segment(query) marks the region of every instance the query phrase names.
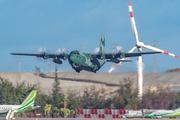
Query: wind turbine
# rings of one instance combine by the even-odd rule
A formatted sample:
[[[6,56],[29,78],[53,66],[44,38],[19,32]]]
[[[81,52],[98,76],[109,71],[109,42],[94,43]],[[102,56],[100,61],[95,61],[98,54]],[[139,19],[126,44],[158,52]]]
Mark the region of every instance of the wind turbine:
[[[137,47],[138,51],[138,52],[142,52],[142,48],[144,48],[154,51],[164,53],[164,54],[179,58],[180,58],[180,57],[174,54],[167,52],[163,50],[149,45],[145,45],[144,43],[139,41],[139,39],[136,27],[135,20],[133,14],[133,12],[130,0],[128,2],[129,7],[130,17],[132,28],[136,41],[136,45],[128,52],[133,52]],[[138,88],[137,86],[138,90],[138,97],[140,98],[142,97],[143,89],[143,75],[142,60],[142,56],[138,56],[137,62],[138,60],[137,69],[137,74]],[[120,63],[116,65],[111,68],[106,74],[110,73],[113,70],[122,63]]]

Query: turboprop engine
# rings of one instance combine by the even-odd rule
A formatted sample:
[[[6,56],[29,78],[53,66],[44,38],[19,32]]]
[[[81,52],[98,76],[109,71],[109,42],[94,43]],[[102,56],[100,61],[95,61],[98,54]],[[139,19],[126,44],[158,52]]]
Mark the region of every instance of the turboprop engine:
[[[54,62],[58,64],[62,64],[62,61],[59,59],[53,59],[53,63]]]
[[[116,59],[112,59],[106,61],[108,62],[119,63],[121,61],[119,60],[115,58]]]

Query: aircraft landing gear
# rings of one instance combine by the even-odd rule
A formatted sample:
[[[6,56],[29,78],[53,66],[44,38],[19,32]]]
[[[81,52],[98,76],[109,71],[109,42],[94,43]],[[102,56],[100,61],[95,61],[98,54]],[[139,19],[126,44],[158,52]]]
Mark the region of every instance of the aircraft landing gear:
[[[92,70],[95,74],[97,70],[97,65],[94,65],[93,69]]]
[[[77,73],[80,73],[80,70],[79,69],[75,69]]]

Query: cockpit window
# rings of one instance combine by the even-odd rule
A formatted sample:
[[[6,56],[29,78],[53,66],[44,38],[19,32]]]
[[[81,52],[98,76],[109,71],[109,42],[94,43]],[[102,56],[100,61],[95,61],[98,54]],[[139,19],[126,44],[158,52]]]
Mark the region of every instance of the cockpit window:
[[[72,52],[72,54],[78,54],[76,52]]]
[[[79,55],[79,53],[77,52],[71,52],[71,54]]]

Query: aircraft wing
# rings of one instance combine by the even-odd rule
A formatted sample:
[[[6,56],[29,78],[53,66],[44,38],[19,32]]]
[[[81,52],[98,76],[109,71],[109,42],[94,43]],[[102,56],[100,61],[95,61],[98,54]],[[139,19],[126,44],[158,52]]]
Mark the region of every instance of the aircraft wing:
[[[61,54],[51,54],[47,53],[35,54],[21,53],[9,53],[12,55],[18,55],[31,56],[42,57],[44,59],[53,58],[57,58],[55,59],[60,58],[65,60],[68,56],[68,54],[63,54],[65,53]]]
[[[131,53],[124,53],[120,52],[118,53],[108,53],[93,55],[94,56],[95,56],[100,59],[112,59],[121,58],[130,57],[134,57],[148,54],[153,54],[162,53],[160,52],[145,52]]]

